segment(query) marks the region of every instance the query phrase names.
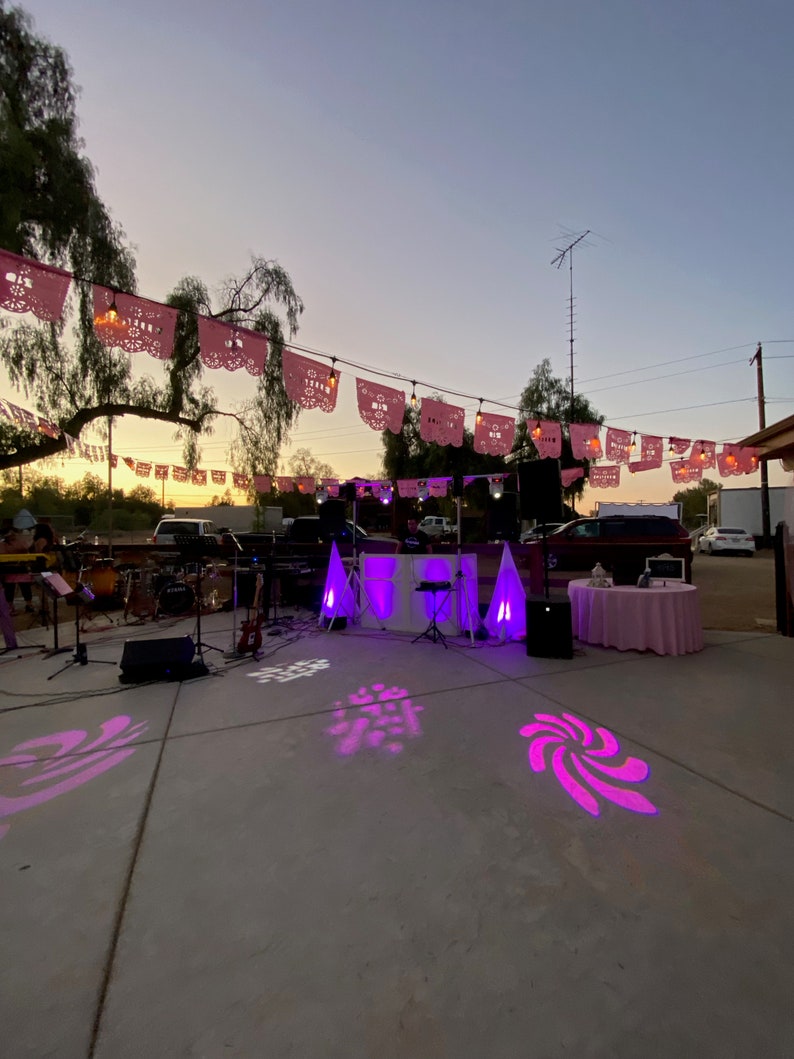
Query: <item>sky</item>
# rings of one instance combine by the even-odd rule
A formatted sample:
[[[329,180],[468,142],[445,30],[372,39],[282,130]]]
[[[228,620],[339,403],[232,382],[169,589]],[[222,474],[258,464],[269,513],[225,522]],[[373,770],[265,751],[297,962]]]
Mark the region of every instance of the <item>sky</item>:
[[[306,446],[342,478],[380,473],[381,438],[358,418],[354,378],[370,369],[418,380],[417,394],[463,392],[469,428],[481,396],[485,412],[516,403],[535,366],[547,356],[557,376],[569,376],[569,269],[551,264],[559,251],[588,229],[591,233],[573,252],[574,382],[611,426],[667,436],[735,442],[759,429],[755,366],[748,362],[763,343],[767,425],[794,411],[793,214],[791,206],[794,7],[786,0],[647,1],[411,0],[386,5],[375,0],[231,0],[209,6],[183,0],[141,0],[137,3],[27,0],[37,31],[67,50],[81,93],[78,108],[86,152],[97,169],[97,188],[136,251],[140,295],[161,301],[184,275],[198,275],[211,289],[260,254],[283,265],[305,305],[296,344],[362,366],[341,368],[337,410],[302,412],[291,446]],[[181,450],[169,429],[129,420],[114,428],[114,451],[141,460],[181,464]],[[667,464],[661,470],[623,477],[620,489],[586,490],[581,511],[602,500],[667,502],[677,490]],[[255,383],[248,375],[217,370],[205,373],[225,409],[244,399]],[[203,443],[200,467],[226,469],[227,426]],[[176,503],[199,503],[213,492],[190,487]],[[120,468],[114,484],[126,488],[142,482]],[[156,375],[160,368],[143,353],[135,369]],[[725,480],[726,487],[758,485],[757,475]],[[770,466],[770,485],[788,484],[778,464]]]

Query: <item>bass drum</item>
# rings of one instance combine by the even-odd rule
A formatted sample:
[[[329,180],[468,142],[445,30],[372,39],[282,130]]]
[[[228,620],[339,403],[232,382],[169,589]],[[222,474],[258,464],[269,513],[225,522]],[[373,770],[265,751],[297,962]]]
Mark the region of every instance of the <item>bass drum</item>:
[[[183,581],[172,581],[163,586],[157,597],[158,602],[157,607],[158,614],[166,615],[172,617],[183,615],[191,611],[195,605],[195,593],[191,586]]]

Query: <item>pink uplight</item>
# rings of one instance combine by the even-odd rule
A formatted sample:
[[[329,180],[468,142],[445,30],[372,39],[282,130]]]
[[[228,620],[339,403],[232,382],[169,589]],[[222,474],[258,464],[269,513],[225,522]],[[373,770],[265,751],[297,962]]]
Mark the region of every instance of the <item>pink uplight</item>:
[[[601,727],[592,728],[579,718],[567,713],[560,716],[537,712],[535,722],[520,728],[520,735],[531,740],[528,755],[530,769],[536,773],[545,772],[550,754],[551,770],[563,788],[578,805],[593,816],[599,817],[601,810],[597,795],[626,810],[647,815],[658,815],[658,809],[643,795],[622,785],[644,782],[650,776],[650,768],[646,762],[631,756],[619,763],[608,764],[602,759],[620,754],[620,745],[612,733]]]

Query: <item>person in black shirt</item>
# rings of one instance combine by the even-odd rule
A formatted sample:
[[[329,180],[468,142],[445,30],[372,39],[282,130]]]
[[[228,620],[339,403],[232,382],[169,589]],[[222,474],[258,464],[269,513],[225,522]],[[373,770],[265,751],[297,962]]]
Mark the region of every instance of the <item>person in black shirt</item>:
[[[407,521],[405,530],[400,536],[397,552],[407,554],[427,554],[432,553],[432,547],[430,537],[423,531],[418,528],[418,520],[411,515]]]

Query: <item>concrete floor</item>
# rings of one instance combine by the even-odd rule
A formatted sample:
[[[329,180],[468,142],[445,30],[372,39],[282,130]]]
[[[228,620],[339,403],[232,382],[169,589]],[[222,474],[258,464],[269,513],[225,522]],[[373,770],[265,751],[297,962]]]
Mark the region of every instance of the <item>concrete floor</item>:
[[[0,893],[0,1052],[4,1059],[251,1056],[272,1059],[514,1059],[556,1057],[789,1057],[794,1054],[794,879],[792,745],[794,641],[767,634],[707,632],[702,654],[671,658],[578,645],[572,661],[529,658],[522,643],[437,645],[386,632],[319,632],[308,615],[265,641],[266,658],[226,662],[221,652],[206,652],[216,672],[182,684],[119,685],[122,641],[191,634],[190,620],[86,634],[89,661],[47,680],[71,655],[48,658],[34,649],[0,657]],[[203,640],[227,650],[233,642],[231,614],[202,618]],[[22,642],[45,643],[43,629],[22,635]]]

